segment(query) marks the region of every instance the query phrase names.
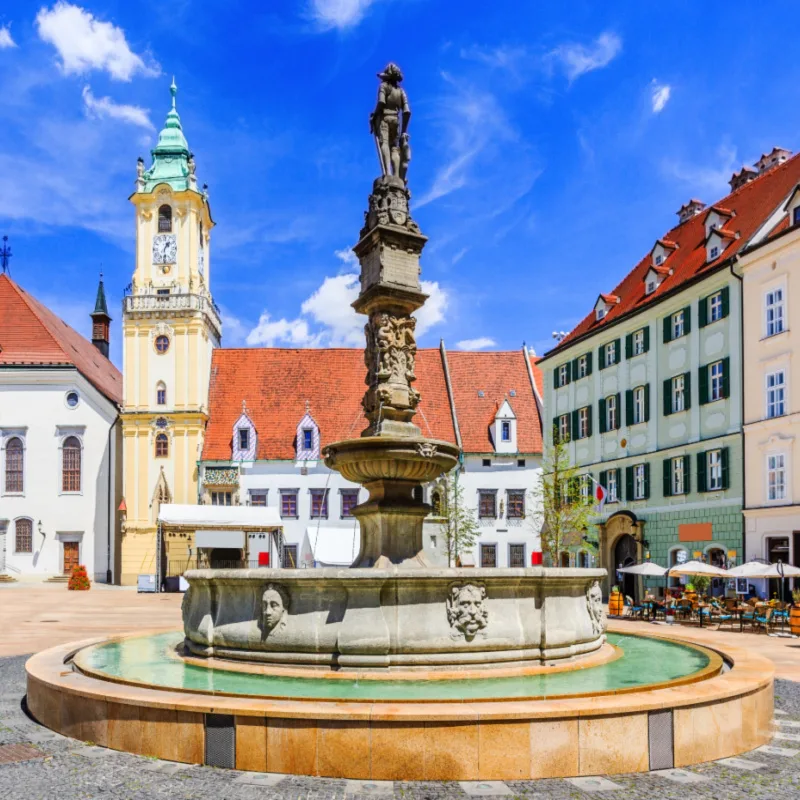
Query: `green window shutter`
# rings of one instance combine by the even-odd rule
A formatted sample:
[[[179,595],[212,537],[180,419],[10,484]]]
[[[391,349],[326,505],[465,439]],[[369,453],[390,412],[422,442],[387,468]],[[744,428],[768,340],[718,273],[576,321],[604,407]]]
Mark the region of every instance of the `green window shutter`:
[[[621,343],[620,339],[616,339],[614,343],[614,363],[616,364],[620,362],[621,358]]]
[[[598,405],[598,427],[601,434],[607,432],[606,423],[606,402],[605,398],[600,398]]]
[[[708,381],[708,366],[701,366],[698,371],[699,385],[699,401],[700,405],[708,404],[708,392],[709,388]]]
[[[633,423],[633,390],[626,390],[625,395],[625,417],[627,426],[631,426]]]
[[[622,411],[621,394],[617,392],[616,397],[616,431],[621,427]]]
[[[571,365],[572,379],[576,381],[579,377],[578,366],[578,357],[572,360]]]
[[[697,467],[697,492],[707,492],[706,471],[706,452],[699,452],[696,459]]]
[[[663,493],[664,497],[670,497],[672,493],[671,468],[671,459],[665,459],[663,462]]]
[[[669,315],[663,319],[663,339],[664,343],[669,343],[672,338],[672,334],[671,315]]]
[[[576,441],[579,437],[579,429],[578,410],[574,410],[571,414],[571,439]]]
[[[729,448],[725,447],[721,449],[722,486],[723,491],[730,488],[729,461]]]
[[[587,417],[587,438],[592,436],[592,415],[593,407],[590,405],[586,407]]]
[[[616,482],[619,499],[622,499],[622,469],[617,467],[615,471],[616,473]]]
[[[587,370],[587,376],[592,374],[592,366],[593,354],[591,351],[586,354]]]
[[[708,323],[708,298],[704,297],[699,301],[698,308],[698,323],[700,328],[705,327]]]
[[[689,455],[683,456],[684,480],[684,494],[689,494],[691,491],[691,483],[690,479],[691,475],[691,460]]]
[[[684,330],[685,334],[689,334],[691,331],[691,306],[688,306],[683,309],[684,317]]]
[[[557,416],[553,418],[553,442],[558,444],[559,440],[559,417]]]
[[[649,499],[650,495],[650,464],[645,462],[644,467],[644,499]]]
[[[605,487],[606,483],[606,471],[600,471],[598,478],[598,482],[603,486]]]
[[[689,410],[691,407],[691,372],[687,372],[683,374],[684,380],[684,406],[685,410]]]
[[[634,495],[633,486],[633,467],[631,466],[626,467],[625,494],[625,500],[630,501],[632,500]]]
[[[649,324],[644,327],[643,332],[643,352],[649,352],[650,334],[650,328]]]
[[[672,412],[672,403],[671,399],[672,379],[665,379],[663,382],[663,412],[664,416],[669,416]]]
[[[724,286],[721,291],[721,295],[722,317],[724,318],[729,315],[729,286]]]
[[[650,390],[649,383],[644,385],[644,421],[648,422],[650,418]]]
[[[557,366],[553,371],[553,384],[554,388],[558,388],[559,386],[559,369]]]
[[[601,345],[598,349],[598,369],[602,370],[606,367],[605,360],[605,352],[604,354],[605,346]]]
[[[726,356],[723,360],[722,392],[724,398],[730,398],[730,358]]]
[[[633,347],[633,334],[628,334],[625,338],[625,355],[626,359],[630,359],[632,357]]]

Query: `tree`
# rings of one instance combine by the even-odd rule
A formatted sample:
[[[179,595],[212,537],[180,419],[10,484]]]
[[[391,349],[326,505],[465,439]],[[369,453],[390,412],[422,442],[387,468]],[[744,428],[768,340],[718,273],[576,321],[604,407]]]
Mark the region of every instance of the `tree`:
[[[444,540],[448,561],[448,566],[452,566],[462,552],[472,550],[480,534],[479,528],[474,509],[469,508],[463,499],[463,488],[458,484],[457,475],[451,472],[443,476],[440,482],[441,490],[439,508],[433,512],[441,518],[441,529]]]
[[[534,518],[541,529],[541,542],[543,552],[552,565],[558,565],[559,552],[569,547],[581,544],[595,514],[595,502],[592,481],[571,464],[566,443],[559,439],[558,432],[554,426],[552,444],[545,453],[541,483],[534,489]],[[583,481],[590,481],[585,491],[581,491]]]

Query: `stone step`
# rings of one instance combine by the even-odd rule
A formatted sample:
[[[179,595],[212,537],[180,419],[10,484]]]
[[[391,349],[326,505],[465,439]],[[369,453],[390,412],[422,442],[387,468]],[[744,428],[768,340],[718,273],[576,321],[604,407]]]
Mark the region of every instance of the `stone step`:
[[[63,575],[55,575],[47,579],[46,582],[51,583],[67,583],[71,576]]]
[[[18,581],[10,575],[3,574],[0,574],[0,583],[13,583]]]

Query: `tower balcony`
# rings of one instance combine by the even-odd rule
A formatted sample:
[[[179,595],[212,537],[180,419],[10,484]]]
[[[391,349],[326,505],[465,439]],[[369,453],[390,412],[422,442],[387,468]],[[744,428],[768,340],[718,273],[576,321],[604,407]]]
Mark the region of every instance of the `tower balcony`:
[[[141,315],[172,317],[193,316],[197,313],[205,314],[216,333],[218,339],[221,335],[221,321],[219,308],[209,295],[194,293],[180,293],[158,294],[155,290],[126,295],[123,300],[123,315],[133,317]]]

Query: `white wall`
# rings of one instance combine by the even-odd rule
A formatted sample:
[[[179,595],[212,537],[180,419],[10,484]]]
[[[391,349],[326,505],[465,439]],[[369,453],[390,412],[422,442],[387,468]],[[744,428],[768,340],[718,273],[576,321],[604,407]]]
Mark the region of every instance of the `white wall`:
[[[5,449],[0,450],[0,568],[4,565],[6,573],[19,579],[38,579],[63,573],[63,540],[80,541],[79,559],[93,580],[105,582],[109,563],[108,534],[115,517],[114,501],[109,509],[109,461],[112,465],[111,493],[115,499],[116,473],[119,454],[115,436],[109,442],[109,431],[117,416],[116,408],[74,369],[43,369],[0,370],[0,439],[5,439],[24,428],[25,455],[23,495],[5,494]],[[82,442],[82,484],[80,493],[66,494],[61,492],[61,441],[68,433],[75,433]],[[15,520],[20,517],[33,519],[33,553],[15,553]],[[68,408],[65,398],[69,390],[76,390],[81,398],[76,408]],[[112,533],[111,569],[114,562],[114,537]],[[39,532],[39,521],[44,535]]]

